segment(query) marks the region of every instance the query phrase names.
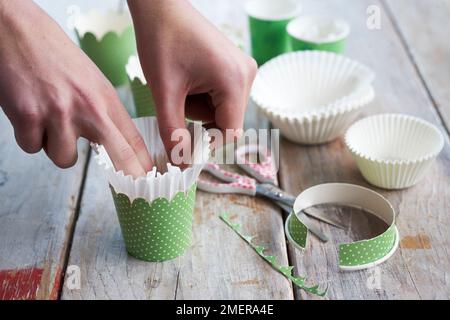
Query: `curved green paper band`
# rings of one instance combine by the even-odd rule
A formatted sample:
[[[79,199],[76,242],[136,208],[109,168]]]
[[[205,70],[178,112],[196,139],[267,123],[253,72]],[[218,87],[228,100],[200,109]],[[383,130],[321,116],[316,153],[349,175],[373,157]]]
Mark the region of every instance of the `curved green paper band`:
[[[129,56],[136,53],[136,45],[133,26],[130,26],[123,31],[120,35],[114,32],[109,32],[99,40],[93,33],[87,32],[82,38],[76,30],[77,36],[79,40],[80,46],[85,53],[89,56],[115,87],[125,84],[127,81],[125,66],[128,60]]]
[[[117,212],[126,248],[129,254],[139,259],[147,261],[163,261],[175,258],[183,254],[190,245],[192,237],[192,229],[193,213],[195,204],[196,186],[195,184],[186,192],[178,192],[170,202],[164,198],[159,198],[150,203],[141,198],[136,199],[131,203],[129,198],[124,194],[117,194],[112,186],[110,187]]]
[[[388,228],[383,233],[373,238],[339,245],[339,265],[341,269],[348,270],[357,270],[371,267],[383,262],[394,253],[398,245],[399,238],[397,229],[395,225],[395,212],[390,203],[382,196],[374,191],[360,186],[341,183],[329,183],[315,186],[305,190],[298,196],[294,205],[294,211],[298,212],[312,206],[320,204],[337,204],[351,206],[363,209],[377,216],[388,224]],[[285,230],[287,237],[297,248],[304,249],[306,245],[307,237],[306,227],[298,220],[293,211],[286,221]]]

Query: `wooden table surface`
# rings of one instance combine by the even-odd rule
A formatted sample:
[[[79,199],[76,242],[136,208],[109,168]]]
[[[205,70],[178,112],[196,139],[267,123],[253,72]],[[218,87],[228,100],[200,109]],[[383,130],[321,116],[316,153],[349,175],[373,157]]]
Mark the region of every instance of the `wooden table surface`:
[[[17,147],[11,126],[2,113],[0,121],[0,299],[316,299],[295,287],[259,257],[219,219],[218,215],[226,211],[236,216],[247,233],[258,235],[257,242],[264,245],[284,264],[293,264],[297,272],[317,282],[329,284],[330,288],[325,299],[450,299],[450,155],[449,140],[450,118],[450,45],[449,39],[450,0],[302,0],[304,13],[323,13],[342,17],[350,23],[352,30],[346,54],[374,69],[376,98],[365,114],[388,112],[412,114],[432,122],[445,134],[446,144],[427,177],[416,186],[403,191],[387,191],[373,188],[389,198],[397,213],[397,223],[401,237],[400,248],[391,259],[374,269],[351,272],[340,272],[337,265],[337,243],[360,239],[374,234],[380,226],[368,214],[331,208],[352,226],[347,230],[337,230],[321,223],[319,228],[331,234],[332,241],[323,245],[312,238],[305,252],[301,254],[285,241],[281,214],[278,209],[266,201],[245,196],[206,194],[198,191],[195,213],[193,246],[181,257],[165,263],[151,263],[139,261],[126,254],[118,222],[106,181],[93,163],[86,141],[80,141],[78,164],[69,170],[58,170],[43,154],[27,155]],[[347,182],[367,186],[340,137],[334,142],[320,146],[300,146],[285,140],[281,141],[279,181],[284,189],[295,194],[310,186],[326,182]],[[240,0],[193,1],[201,12],[217,25],[231,29],[247,43],[248,37],[246,18]],[[39,0],[61,24],[65,24],[67,3]],[[366,27],[367,9],[371,4],[381,9],[381,30],[370,30]],[[269,124],[250,105],[246,120],[247,128],[265,128]],[[70,276],[78,270],[81,276],[79,289]],[[381,281],[375,286],[369,284],[375,275]],[[84,7],[89,1],[80,1]]]

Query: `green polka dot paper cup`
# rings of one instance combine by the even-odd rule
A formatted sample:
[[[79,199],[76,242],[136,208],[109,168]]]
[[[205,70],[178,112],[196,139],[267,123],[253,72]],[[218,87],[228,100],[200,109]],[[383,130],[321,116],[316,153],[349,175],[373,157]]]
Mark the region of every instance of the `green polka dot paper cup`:
[[[170,164],[169,160],[160,137],[156,117],[144,117],[133,120],[141,133],[156,166],[146,176],[135,179],[128,175],[124,175],[123,171],[116,171],[104,147],[99,145],[95,159],[105,173],[109,183],[111,191],[127,252],[132,256],[141,260],[157,262],[173,259],[183,254],[190,247],[192,236],[192,225],[195,202],[196,188],[196,181],[204,165],[209,157],[209,136],[200,124],[192,123],[188,125],[191,135],[193,148],[190,166],[184,170]]]
[[[85,14],[78,14],[74,19],[74,28],[81,48],[94,62],[115,87],[127,84],[127,76],[125,70],[125,66],[130,56],[136,53],[136,44],[133,26],[130,14],[127,12],[110,11],[103,13],[93,10]]]
[[[350,26],[343,20],[333,18],[324,16],[303,16],[295,19],[290,22],[287,27],[287,32],[289,36],[292,51],[314,50],[335,52],[336,53],[341,53],[345,51],[346,41],[350,32]]]
[[[290,51],[289,39],[286,30],[288,23],[300,13],[301,7],[298,0],[253,0],[245,2],[245,10],[248,16],[249,22],[251,41],[252,55],[260,66],[269,60],[279,55]]]
[[[147,82],[140,64],[139,58],[135,54],[129,58],[126,68],[127,75],[133,97],[135,108],[135,113],[136,117],[156,116],[156,109],[155,104],[151,90]]]

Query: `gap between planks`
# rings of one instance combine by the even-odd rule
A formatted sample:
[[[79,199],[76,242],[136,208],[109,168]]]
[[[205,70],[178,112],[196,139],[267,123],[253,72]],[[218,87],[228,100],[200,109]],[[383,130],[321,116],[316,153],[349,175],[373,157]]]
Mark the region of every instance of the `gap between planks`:
[[[395,17],[390,6],[386,2],[386,0],[380,0],[380,2],[384,8],[391,23],[393,27],[393,29],[396,33],[403,48],[410,61],[413,66],[417,76],[421,83],[429,99],[437,113],[439,119],[441,124],[446,131],[447,138],[450,136],[450,127],[445,121],[445,119],[442,113],[446,111],[441,111],[433,94],[432,93],[430,88],[413,54],[406,38],[399,26],[399,21]]]

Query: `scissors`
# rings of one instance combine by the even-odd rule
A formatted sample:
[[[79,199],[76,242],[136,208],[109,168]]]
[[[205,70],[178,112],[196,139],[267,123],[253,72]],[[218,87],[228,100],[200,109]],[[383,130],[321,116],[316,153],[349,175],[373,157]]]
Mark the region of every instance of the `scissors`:
[[[224,194],[228,193],[243,194],[253,196],[260,196],[271,200],[281,208],[286,216],[290,214],[296,198],[276,186],[276,174],[270,154],[261,152],[257,145],[246,145],[238,148],[235,153],[238,166],[244,171],[252,177],[246,176],[233,172],[222,169],[219,165],[212,163],[206,164],[203,170],[223,182],[213,182],[200,178],[197,184],[199,189],[207,192]],[[346,226],[339,222],[325,216],[318,210],[313,208],[309,208],[299,213],[297,217],[307,228],[321,240],[325,243],[330,239],[318,228],[311,221],[308,216],[312,217],[345,230]],[[253,162],[248,160],[247,155],[257,153],[261,162]]]

